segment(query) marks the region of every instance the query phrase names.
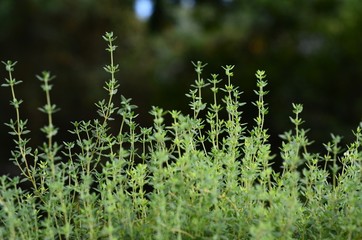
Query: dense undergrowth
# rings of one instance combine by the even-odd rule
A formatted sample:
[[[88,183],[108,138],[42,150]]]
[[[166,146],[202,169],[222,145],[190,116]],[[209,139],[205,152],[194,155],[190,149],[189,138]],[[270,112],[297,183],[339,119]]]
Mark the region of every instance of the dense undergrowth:
[[[14,87],[20,83],[13,75],[16,62],[3,62],[8,73],[4,87],[10,88],[12,96],[11,103],[15,110],[15,118],[7,124],[17,146],[12,153],[12,161],[21,169],[21,176],[13,178],[6,176],[0,177],[0,239],[362,239],[362,233],[362,131],[362,124],[354,131],[355,141],[342,149],[340,142],[341,137],[332,135],[331,142],[324,144],[327,152],[321,154],[308,152],[307,131],[301,127],[303,121],[300,116],[303,109],[302,104],[292,104],[294,116],[290,117],[292,129],[281,135],[283,141],[279,154],[272,155],[268,132],[264,126],[265,116],[268,112],[267,104],[264,99],[267,84],[265,71],[256,71],[256,100],[254,104],[257,110],[254,126],[243,124],[241,92],[232,82],[234,66],[224,66],[226,80],[222,80],[217,74],[213,74],[206,81],[201,77],[205,65],[200,62],[194,63],[197,79],[187,95],[190,99],[190,114],[175,110],[167,111],[154,106],[149,113],[153,116],[153,127],[143,127],[137,124],[136,106],[132,105],[131,100],[117,94],[119,86],[115,77],[118,67],[114,62],[113,53],[116,49],[113,33],[106,33],[103,37],[108,43],[107,50],[110,54],[110,64],[103,67],[110,77],[104,87],[109,97],[96,103],[99,119],[73,122],[73,127],[70,131],[74,136],[74,140],[69,142],[57,142],[53,139],[58,130],[53,124],[53,114],[59,109],[50,100],[53,76],[47,71],[38,76],[45,94],[45,105],[39,109],[45,114],[49,122],[41,129],[47,140],[35,150],[29,147],[27,121],[21,118],[20,109],[22,101],[16,95]],[[211,102],[204,102],[203,94],[209,90],[213,96]],[[20,189],[19,184],[25,181],[31,183],[31,189]],[[272,164],[282,159],[281,171],[274,170]],[[114,126],[120,127],[115,132]]]

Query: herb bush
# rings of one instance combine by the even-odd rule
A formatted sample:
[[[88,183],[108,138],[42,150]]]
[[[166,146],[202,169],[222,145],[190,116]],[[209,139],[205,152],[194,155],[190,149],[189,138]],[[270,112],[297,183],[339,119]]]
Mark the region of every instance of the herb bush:
[[[3,62],[8,73],[6,81],[2,86],[10,88],[12,96],[11,104],[15,110],[16,117],[7,124],[17,146],[10,159],[21,169],[21,176],[13,178],[2,176],[0,187],[0,239],[362,239],[362,151],[362,124],[354,131],[355,141],[342,149],[340,145],[341,137],[332,135],[331,141],[325,145],[325,154],[312,153],[308,151],[307,131],[301,127],[303,121],[300,116],[303,108],[301,104],[292,104],[294,116],[290,117],[293,129],[281,135],[283,142],[278,155],[272,155],[267,128],[264,127],[265,115],[269,112],[264,98],[267,84],[265,71],[256,71],[257,85],[255,105],[258,111],[254,126],[246,126],[242,120],[240,92],[231,82],[234,66],[225,65],[226,84],[221,83],[218,74],[213,74],[206,82],[201,75],[205,65],[200,62],[194,63],[197,79],[187,95],[190,99],[190,114],[184,114],[177,110],[165,111],[158,107],[152,107],[150,113],[153,117],[153,127],[141,127],[136,121],[135,106],[124,95],[117,100],[116,95],[119,86],[115,77],[118,67],[114,62],[113,53],[116,49],[113,33],[107,33],[102,37],[107,41],[110,63],[103,68],[111,76],[104,86],[109,98],[96,103],[100,119],[73,122],[74,141],[58,143],[53,139],[58,130],[53,124],[53,114],[59,109],[50,100],[53,76],[47,71],[38,76],[47,102],[39,109],[46,114],[48,122],[41,130],[45,135],[46,141],[36,149],[28,148],[27,120],[22,120],[20,113],[21,100],[17,98],[14,87],[21,82],[12,77],[16,62]],[[211,90],[212,97],[211,103],[204,102],[202,92]],[[283,159],[280,171],[272,168],[276,159]],[[20,188],[19,183],[28,181],[32,187],[27,190]],[[170,123],[166,124],[165,118],[170,118]],[[113,131],[116,124],[120,129]]]

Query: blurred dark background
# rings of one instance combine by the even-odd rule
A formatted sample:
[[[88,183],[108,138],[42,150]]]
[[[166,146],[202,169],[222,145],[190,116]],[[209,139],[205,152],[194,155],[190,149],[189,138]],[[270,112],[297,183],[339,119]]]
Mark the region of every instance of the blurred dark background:
[[[304,104],[304,128],[310,128],[309,138],[316,141],[311,148],[322,149],[322,144],[328,141],[331,132],[344,136],[345,143],[352,140],[351,130],[361,121],[362,105],[362,0],[271,1],[261,0],[96,0],[0,0],[0,60],[5,61],[9,59],[18,61],[13,76],[24,81],[18,88],[16,94],[26,102],[21,105],[21,117],[29,119],[29,126],[31,130],[32,146],[38,145],[44,140],[39,128],[46,124],[46,116],[36,109],[44,104],[45,99],[35,75],[47,69],[57,76],[53,83],[52,99],[62,110],[55,114],[55,123],[60,129],[58,141],[70,140],[67,130],[71,128],[70,121],[95,118],[96,109],[93,103],[105,97],[102,85],[108,78],[102,67],[109,62],[109,55],[105,52],[106,44],[101,36],[107,31],[113,31],[118,37],[116,41],[118,47],[115,60],[121,66],[117,76],[122,94],[133,99],[134,104],[138,105],[139,122],[146,125],[152,122],[147,113],[153,104],[167,109],[187,109],[188,100],[184,95],[195,78],[191,61],[202,61],[208,63],[203,76],[208,79],[211,73],[218,73],[225,79],[221,65],[235,65],[234,83],[244,91],[242,98],[247,104],[243,109],[245,122],[251,123],[256,111],[250,102],[256,99],[253,90],[256,82],[254,74],[257,69],[263,69],[267,71],[270,92],[265,99],[269,103],[270,113],[267,117],[267,124],[275,150],[280,143],[278,135],[291,128],[288,116],[292,115],[292,102]],[[0,173],[16,173],[8,159],[14,144],[5,125],[0,124]],[[7,122],[16,115],[9,105],[10,91],[6,88],[0,88],[0,123]],[[3,65],[0,70],[2,82],[7,75]]]

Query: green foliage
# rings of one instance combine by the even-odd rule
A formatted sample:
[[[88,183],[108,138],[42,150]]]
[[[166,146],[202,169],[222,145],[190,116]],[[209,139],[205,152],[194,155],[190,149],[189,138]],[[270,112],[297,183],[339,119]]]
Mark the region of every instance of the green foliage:
[[[10,59],[14,56],[22,56],[21,62],[26,64],[17,64],[17,78],[25,80],[17,95],[27,100],[26,109],[35,109],[41,105],[42,94],[36,81],[27,81],[28,77],[41,72],[40,65],[62,78],[57,84],[57,91],[52,93],[52,100],[63,108],[55,120],[59,128],[68,130],[70,121],[77,119],[87,119],[92,117],[90,107],[102,97],[101,81],[106,74],[101,67],[105,56],[99,35],[106,29],[115,29],[121,51],[116,51],[115,58],[120,67],[119,76],[122,91],[134,99],[133,103],[139,106],[138,113],[144,116],[138,119],[138,123],[148,125],[152,120],[146,115],[151,103],[169,109],[182,108],[183,112],[188,107],[183,96],[194,77],[193,72],[187,70],[192,59],[207,61],[209,65],[203,73],[209,77],[209,70],[218,69],[220,65],[235,64],[235,74],[242,80],[233,82],[245,91],[243,98],[246,102],[252,102],[254,82],[250,74],[261,66],[272,76],[268,89],[273,92],[273,98],[267,100],[273,115],[266,123],[272,136],[270,141],[278,144],[277,133],[283,132],[288,124],[289,105],[283,106],[279,103],[303,102],[304,108],[303,117],[306,121],[305,127],[322,131],[311,131],[308,136],[320,142],[328,142],[330,130],[343,136],[343,145],[353,140],[350,130],[361,120],[360,112],[362,101],[361,88],[362,65],[361,30],[362,16],[361,11],[362,1],[350,0],[281,1],[249,0],[228,1],[222,0],[195,1],[194,5],[184,4],[191,1],[158,0],[154,18],[157,30],[152,32],[152,21],[138,21],[133,8],[134,0],[72,1],[27,0],[23,1],[0,0],[0,42],[2,59]],[[10,117],[6,89],[0,95],[1,109],[0,122],[7,122]],[[43,123],[32,119],[41,119],[42,115],[39,111],[23,111],[29,119],[28,128],[39,129]],[[7,161],[12,143],[6,140],[6,134],[2,134],[0,150],[2,154],[1,162]],[[32,145],[40,145],[42,140],[41,131],[32,131]],[[245,122],[252,122],[249,114],[243,117]],[[56,137],[63,138],[67,135],[61,130]],[[249,113],[251,104],[242,109]],[[314,150],[322,150],[319,145],[313,145]],[[5,132],[6,128],[1,126],[0,131]],[[63,92],[69,93],[65,99]]]
[[[113,59],[115,49],[113,33],[106,33],[103,37],[108,44],[107,50],[110,55],[110,64],[103,68],[110,76],[104,87],[109,97],[96,103],[99,118],[87,121],[75,121],[70,132],[74,137],[74,141],[58,143],[55,139],[59,129],[53,124],[53,115],[58,109],[51,101],[50,95],[52,75],[46,71],[37,77],[45,94],[45,105],[38,110],[47,115],[47,123],[41,130],[47,140],[35,150],[29,147],[27,120],[22,120],[20,113],[21,100],[15,95],[15,86],[22,82],[12,77],[16,62],[8,61],[4,63],[8,76],[2,86],[10,88],[12,96],[10,103],[15,109],[16,116],[7,124],[16,144],[11,159],[20,170],[23,176],[12,178],[3,175],[0,179],[0,238],[5,239],[335,239],[362,239],[362,197],[361,193],[362,179],[362,122],[354,133],[356,139],[343,150],[339,145],[341,137],[332,135],[332,141],[325,144],[326,154],[310,153],[307,148],[311,143],[307,137],[307,131],[301,127],[303,121],[300,116],[303,109],[302,104],[292,104],[294,116],[289,118],[294,128],[280,136],[283,140],[279,155],[272,155],[268,131],[265,127],[265,118],[268,108],[264,98],[268,92],[265,72],[258,70],[255,75],[257,79],[256,99],[254,104],[258,112],[253,126],[246,126],[242,120],[241,90],[232,83],[234,66],[228,65],[223,67],[227,80],[224,85],[217,74],[212,74],[210,79],[204,80],[202,74],[205,65],[201,62],[192,63],[198,76],[189,93],[191,115],[177,110],[166,111],[159,107],[152,107],[153,126],[143,127],[136,123],[137,115],[130,99],[122,96],[116,101],[119,85],[115,77],[118,68]],[[209,89],[213,95],[211,102],[204,102],[203,95]],[[29,190],[20,189],[19,184],[24,181],[32,183]],[[273,164],[278,157],[283,160],[281,172]]]

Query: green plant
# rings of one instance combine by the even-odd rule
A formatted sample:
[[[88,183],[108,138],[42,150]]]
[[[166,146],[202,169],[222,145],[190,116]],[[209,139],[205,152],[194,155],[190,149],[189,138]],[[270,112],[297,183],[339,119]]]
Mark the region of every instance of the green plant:
[[[362,239],[362,189],[362,154],[361,149],[362,123],[355,132],[356,140],[343,151],[339,145],[341,137],[332,135],[332,142],[325,144],[326,154],[310,153],[307,148],[311,143],[307,138],[307,131],[301,127],[303,121],[300,116],[303,109],[302,104],[292,104],[294,116],[289,118],[295,128],[281,135],[283,142],[278,156],[271,153],[268,131],[264,125],[268,108],[265,99],[267,82],[265,72],[257,70],[257,99],[254,104],[258,111],[254,126],[248,126],[242,122],[241,93],[232,82],[234,66],[223,66],[227,80],[225,86],[219,86],[222,80],[214,73],[206,82],[202,77],[202,72],[206,64],[199,62],[193,63],[198,77],[189,93],[191,114],[184,114],[177,110],[165,111],[159,107],[153,107],[150,112],[153,117],[153,127],[143,127],[136,123],[136,106],[131,104],[131,100],[121,95],[118,106],[116,99],[119,85],[115,77],[118,67],[114,62],[113,54],[116,49],[114,33],[106,33],[103,37],[108,43],[107,50],[110,54],[110,64],[103,68],[111,76],[104,86],[109,98],[97,102],[99,118],[86,121],[73,122],[74,141],[58,143],[54,140],[58,130],[53,123],[53,115],[57,110],[50,97],[52,75],[45,71],[38,77],[46,97],[46,104],[39,109],[47,115],[48,123],[41,129],[46,138],[44,144],[35,149],[28,147],[27,122],[20,117],[21,100],[17,98],[14,87],[22,82],[12,77],[16,62],[3,62],[9,75],[2,86],[10,88],[12,96],[10,103],[14,108],[16,117],[8,123],[17,146],[12,153],[12,160],[19,168],[22,175],[13,179],[3,175],[0,179],[0,238],[5,239],[330,239]],[[205,102],[203,96],[208,86],[212,93],[212,102]],[[25,190],[19,188],[19,182],[30,181],[32,188]],[[283,160],[281,171],[275,170],[272,165],[279,158]],[[111,126],[110,121],[117,121],[119,128],[115,132]],[[171,119],[169,125],[165,119]]]

